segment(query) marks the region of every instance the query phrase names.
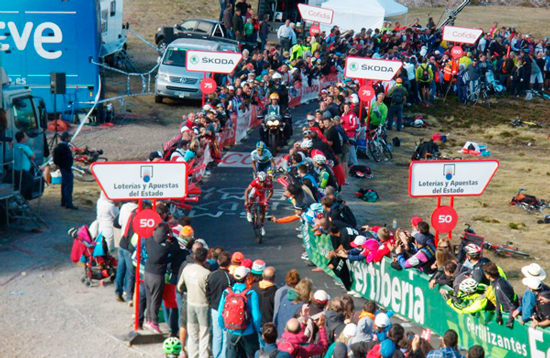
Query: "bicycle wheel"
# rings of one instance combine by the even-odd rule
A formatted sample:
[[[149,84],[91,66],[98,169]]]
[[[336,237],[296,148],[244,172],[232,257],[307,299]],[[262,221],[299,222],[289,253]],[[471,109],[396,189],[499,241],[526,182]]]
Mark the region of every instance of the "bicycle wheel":
[[[88,168],[83,168],[77,165],[73,165],[72,170],[75,179],[79,181],[86,182],[94,182],[95,180],[94,176]]]
[[[393,158],[393,155],[391,151],[391,148],[384,138],[379,141],[382,148],[383,153],[389,161],[390,160]]]
[[[369,140],[367,144],[368,150],[372,158],[373,159],[377,162],[380,162],[381,160],[379,149],[377,145],[375,144],[373,140]]]
[[[108,160],[107,158],[103,157],[99,157],[93,162],[107,162]]]
[[[254,207],[254,221],[253,219],[254,230],[256,241],[261,244],[263,237],[262,238],[261,226],[261,212],[260,205],[256,203]]]
[[[506,256],[511,255],[517,255],[523,257],[530,257],[530,254],[514,249],[509,248],[505,247],[498,247],[495,252],[498,254]]]

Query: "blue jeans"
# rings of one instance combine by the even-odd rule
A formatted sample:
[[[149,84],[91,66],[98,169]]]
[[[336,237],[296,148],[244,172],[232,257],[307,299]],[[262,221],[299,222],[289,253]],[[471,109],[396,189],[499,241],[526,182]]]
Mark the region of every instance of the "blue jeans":
[[[212,352],[213,358],[226,358],[227,346],[227,336],[226,332],[222,330],[221,326],[219,324],[218,318],[219,314],[217,310],[211,309],[212,325],[213,342],[212,343]]]
[[[64,206],[69,206],[69,207],[73,205],[72,198],[73,188],[74,176],[71,169],[60,168],[62,176],[61,195],[61,204]]]
[[[179,312],[178,308],[166,308],[166,307],[163,300],[162,307],[163,311],[164,319],[169,328],[170,333],[173,335],[177,335],[179,331]]]
[[[393,125],[393,120],[395,116],[397,116],[396,125],[397,130],[399,131],[402,129],[403,119],[403,106],[399,105],[398,106],[392,105],[391,105],[389,109],[388,117],[387,118],[386,125],[387,129],[392,129]]]
[[[117,268],[115,285],[116,285],[115,293],[121,296],[124,291],[126,294],[127,301],[132,299],[135,283],[135,269],[132,263],[130,251],[119,247],[118,250],[118,266]]]

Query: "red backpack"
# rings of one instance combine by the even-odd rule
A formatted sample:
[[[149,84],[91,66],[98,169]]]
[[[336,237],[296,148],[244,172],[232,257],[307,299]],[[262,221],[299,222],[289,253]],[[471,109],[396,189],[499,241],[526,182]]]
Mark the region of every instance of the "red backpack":
[[[234,292],[231,287],[227,287],[227,293],[223,310],[223,321],[226,329],[237,330],[244,330],[250,325],[250,315],[248,307],[248,300],[246,296],[250,290],[246,289],[239,293]]]

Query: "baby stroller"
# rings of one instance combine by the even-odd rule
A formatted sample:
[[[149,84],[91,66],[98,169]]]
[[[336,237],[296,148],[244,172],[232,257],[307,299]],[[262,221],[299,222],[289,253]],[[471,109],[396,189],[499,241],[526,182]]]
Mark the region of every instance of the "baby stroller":
[[[109,254],[107,245],[102,235],[98,234],[96,238],[90,232],[88,225],[85,225],[79,228],[77,227],[69,229],[69,236],[74,240],[71,255],[71,259],[74,263],[81,262],[84,264],[84,276],[81,281],[88,286],[92,286],[92,280],[99,280],[101,286],[106,278],[113,282],[116,274],[117,260]]]

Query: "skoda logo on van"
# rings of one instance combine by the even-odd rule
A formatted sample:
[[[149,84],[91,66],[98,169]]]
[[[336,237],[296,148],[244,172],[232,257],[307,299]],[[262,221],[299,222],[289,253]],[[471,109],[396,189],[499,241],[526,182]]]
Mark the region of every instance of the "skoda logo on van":
[[[359,68],[358,64],[354,62],[350,63],[350,67],[349,65],[350,70],[355,71]]]
[[[193,56],[190,58],[190,62],[195,65],[199,63],[199,59],[198,56]]]

